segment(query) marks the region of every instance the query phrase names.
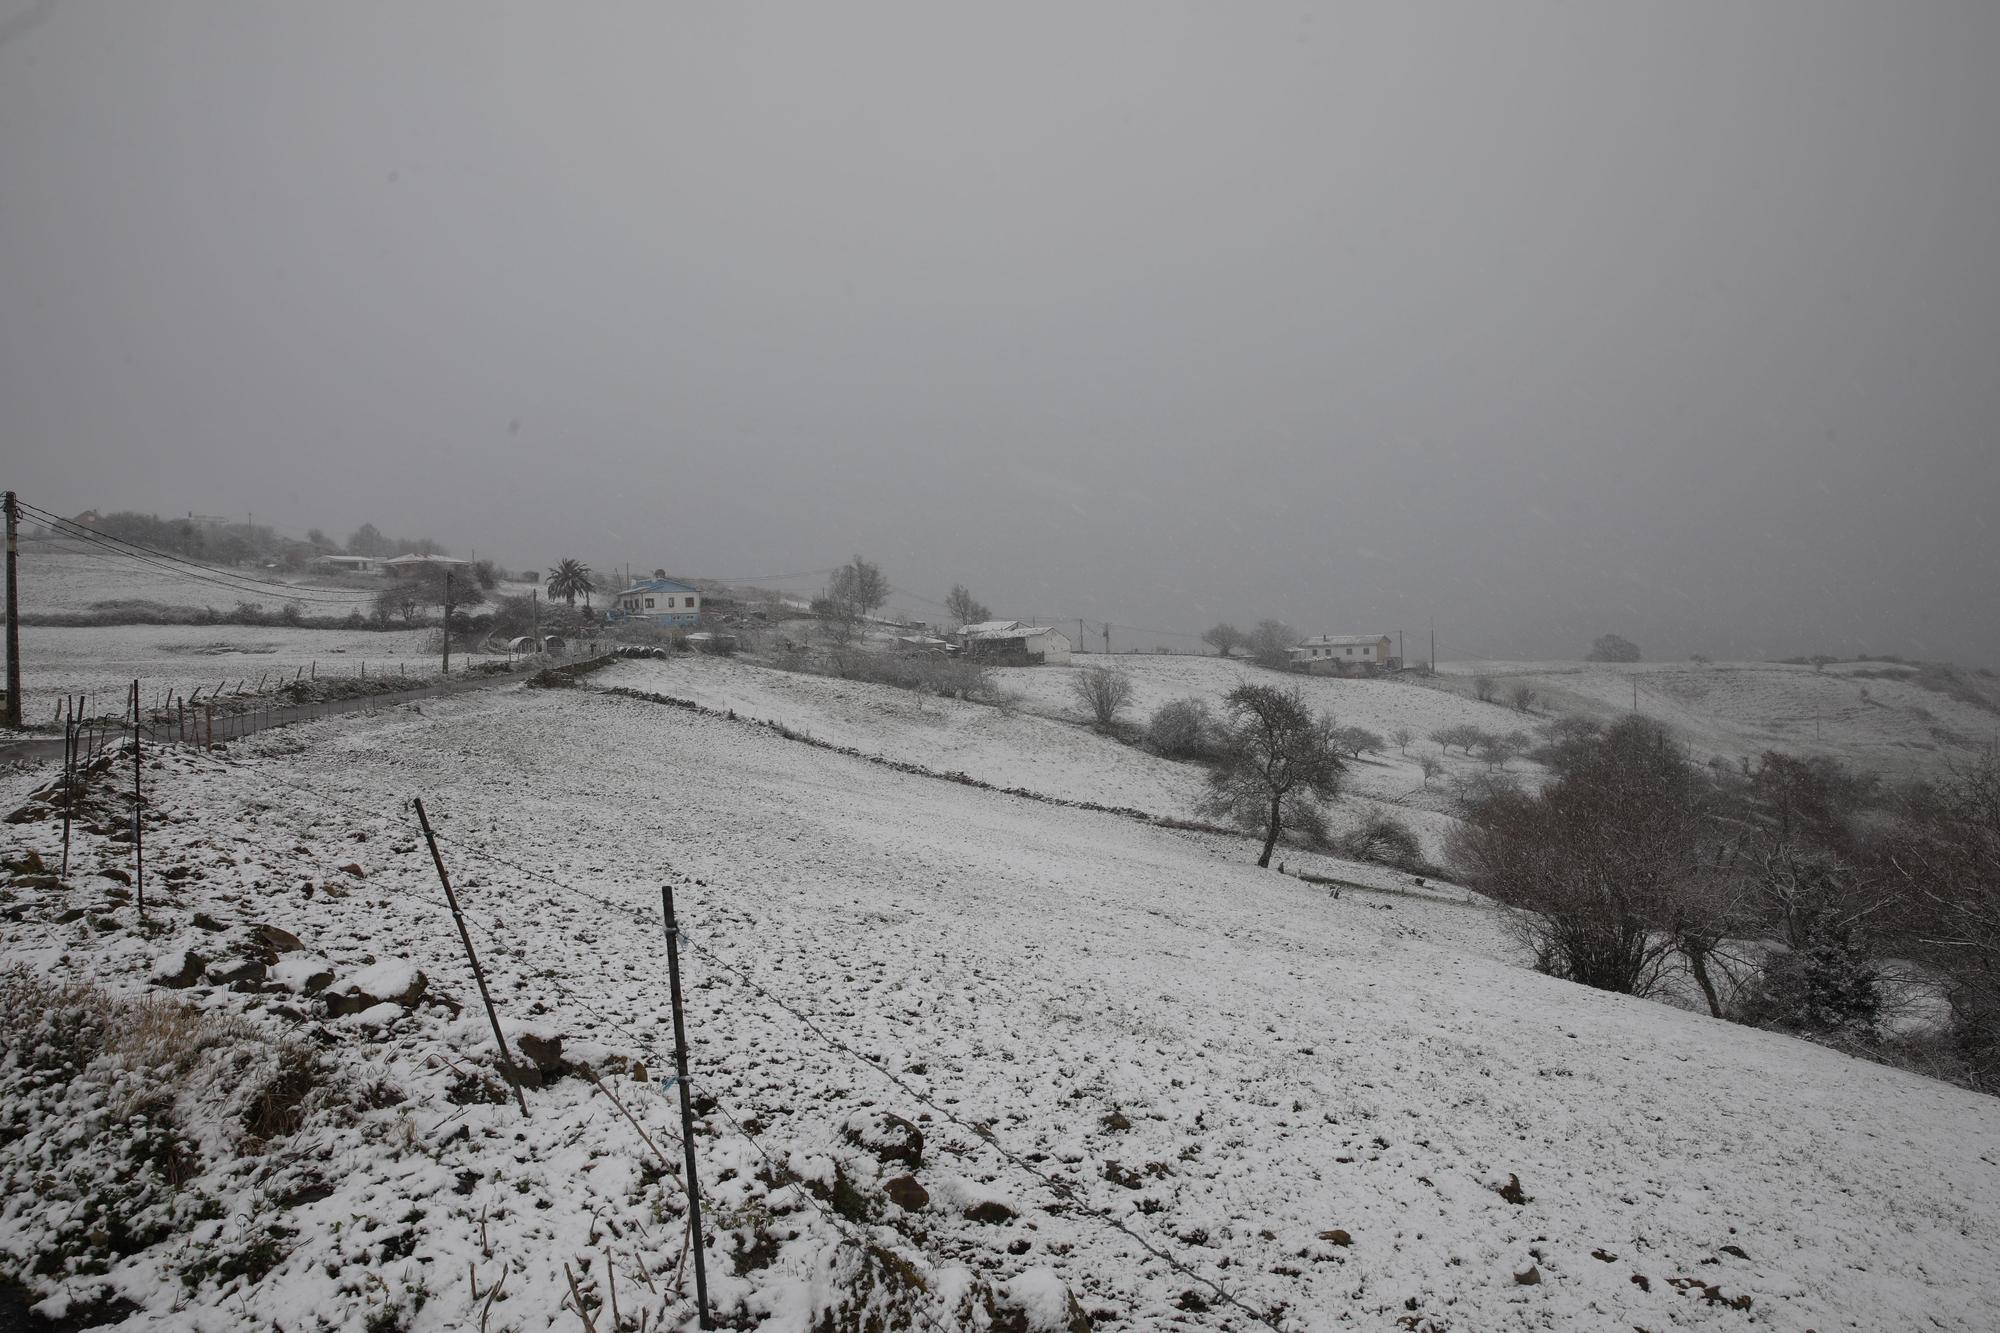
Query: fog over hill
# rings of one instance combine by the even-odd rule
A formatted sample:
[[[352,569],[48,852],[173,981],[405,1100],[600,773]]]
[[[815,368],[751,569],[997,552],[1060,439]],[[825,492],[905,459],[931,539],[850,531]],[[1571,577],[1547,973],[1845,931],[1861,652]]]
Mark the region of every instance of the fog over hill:
[[[1437,629],[1447,657],[1569,657],[1614,630],[1655,656],[1882,652],[2000,665],[1991,498],[2000,492],[2000,274],[1989,241],[2000,204],[1999,8],[1803,3],[1598,9],[1535,4],[1445,12],[1286,5],[539,7],[266,7],[190,1],[169,6],[38,6],[0,25],[0,382],[6,483],[40,505],[246,514],[293,529],[416,531],[523,566],[567,556],[720,577],[819,568],[861,550],[923,597],[963,580],[997,611],[1186,630],[1277,614],[1306,629]]]

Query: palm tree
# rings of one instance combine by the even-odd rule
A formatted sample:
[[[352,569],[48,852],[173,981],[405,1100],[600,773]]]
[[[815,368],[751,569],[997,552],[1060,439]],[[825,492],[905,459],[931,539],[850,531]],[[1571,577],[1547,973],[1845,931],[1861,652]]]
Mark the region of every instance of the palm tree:
[[[587,565],[574,559],[563,559],[549,576],[546,586],[547,592],[551,599],[562,598],[572,609],[579,594],[585,599],[586,610],[590,609],[590,594],[597,586]]]

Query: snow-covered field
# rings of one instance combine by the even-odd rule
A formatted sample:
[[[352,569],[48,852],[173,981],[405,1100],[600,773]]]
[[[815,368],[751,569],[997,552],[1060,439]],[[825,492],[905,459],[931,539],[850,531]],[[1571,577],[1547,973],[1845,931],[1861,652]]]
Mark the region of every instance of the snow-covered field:
[[[595,677],[600,684],[674,696],[760,720],[776,721],[825,741],[940,771],[959,771],[996,785],[1185,819],[1196,817],[1204,780],[1200,768],[1163,759],[1090,731],[1072,687],[1078,668],[1004,668],[993,672],[999,691],[1011,701],[1006,707],[941,700],[838,679],[797,674],[733,660],[688,658],[624,662]],[[1534,719],[1437,689],[1378,680],[1332,680],[1276,676],[1239,662],[1162,656],[1079,660],[1086,666],[1108,661],[1134,681],[1128,719],[1142,721],[1163,703],[1182,698],[1201,698],[1220,716],[1224,695],[1242,682],[1297,684],[1316,707],[1332,711],[1341,724],[1364,726],[1386,737],[1401,726],[1418,736],[1406,753],[1394,746],[1349,764],[1338,819],[1353,820],[1369,809],[1387,809],[1417,832],[1431,858],[1439,858],[1452,821],[1442,808],[1442,790],[1452,774],[1482,766],[1455,750],[1428,791],[1416,759],[1439,748],[1424,738],[1436,728],[1471,721],[1496,731],[1518,729]],[[1540,772],[1530,761],[1514,760],[1508,766],[1524,775]]]
[[[303,670],[341,676],[379,673],[416,675],[435,671],[439,663],[431,631],[421,629],[382,631],[241,625],[154,625],[48,626],[29,624],[21,630],[25,713],[30,722],[48,722],[62,694],[94,694],[116,701],[138,678],[144,698],[215,690],[220,682],[253,688],[259,677],[292,676]],[[241,600],[260,602],[266,612],[276,612],[286,603],[283,593],[239,592],[200,582],[185,573],[97,553],[77,543],[25,542],[20,559],[21,601],[26,613],[85,611],[102,601],[149,601],[168,606],[211,607],[226,614]],[[379,583],[361,579],[299,578],[261,569],[243,572],[249,577],[287,583],[312,596],[351,596],[363,611]],[[348,605],[303,604],[308,615],[346,615]],[[484,655],[454,653],[454,665],[482,660]],[[500,592],[525,592],[528,585],[507,585]]]
[[[202,567],[192,570],[176,560],[147,556],[136,558],[80,540],[23,539],[19,557],[18,584],[24,612],[83,611],[105,601],[146,601],[168,606],[209,607],[226,613],[240,601],[258,602],[273,612],[284,604],[288,589],[303,597],[348,599],[365,611],[377,583],[367,579],[246,567]],[[309,606],[313,614],[345,614],[346,606]]]
[[[1872,772],[1912,772],[1964,757],[2000,737],[2000,713],[1909,682],[1901,668],[1879,663],[1835,663],[1818,672],[1811,666],[1761,662],[1668,663],[1472,662],[1440,664],[1440,670],[1459,678],[1490,675],[1505,694],[1520,682],[1544,692],[1549,710],[1612,717],[1631,710],[1635,696],[1640,712],[1675,729],[1700,758],[1754,756],[1768,750],[1828,755]],[[1988,695],[2000,701],[2000,691],[1987,682]]]
[[[440,660],[429,641],[433,632],[422,629],[383,632],[224,625],[181,626],[122,625],[77,627],[28,626],[22,630],[24,699],[33,701],[28,721],[47,721],[43,704],[52,709],[63,693],[100,694],[114,710],[134,679],[140,680],[146,699],[169,689],[184,697],[198,688],[210,694],[225,682],[228,689],[253,690],[262,677],[269,688],[281,676],[289,680],[302,671],[322,676],[426,675],[436,673]],[[454,652],[454,667],[484,657]]]
[[[528,1094],[531,1111],[448,1095],[463,1071],[493,1067],[467,970],[404,801],[422,795],[441,832],[507,1023],[560,1034],[606,1069],[603,1047],[658,1060],[669,1045],[658,901],[670,881],[699,951],[686,962],[702,1179],[711,1199],[709,1280],[724,1311],[804,1331],[842,1290],[922,1308],[887,1325],[979,1330],[965,1293],[982,1280],[1026,1312],[1063,1284],[1101,1328],[1253,1328],[1209,1281],[1284,1329],[1991,1329],[2000,1303],[2000,1102],[1781,1037],[1556,982],[1510,964],[1487,911],[1417,898],[1327,891],[1253,868],[1246,843],[984,791],[809,747],[747,724],[596,692],[502,690],[267,735],[229,757],[169,757],[151,774],[160,818],[146,833],[157,928],[149,935],[103,889],[17,889],[0,959],[140,994],[149,976],[260,922],[296,933],[305,946],[279,967],[293,985],[320,960],[335,984],[412,965],[463,1010],[420,1004],[325,1019],[290,989],[181,991],[203,1007],[306,1038],[390,1092],[236,1159],[218,1122],[202,1141],[214,1208],[162,1243],[65,1281],[80,1296],[104,1280],[142,1307],[128,1326],[201,1329],[382,1327],[567,1328],[565,1263],[595,1306],[615,1279],[632,1326],[641,1307],[690,1328],[691,1311],[663,1291],[680,1242],[674,1184],[611,1102],[573,1075]],[[0,1136],[0,1251],[28,1254],[103,1165],[100,1140],[34,1125]],[[799,711],[830,733],[845,710],[860,749],[874,713],[822,680],[790,687],[704,661],[670,692]],[[978,762],[1026,763],[971,718],[929,703],[899,729]],[[678,1161],[673,1101],[624,1074],[608,1081],[666,1157]],[[921,1161],[891,1164],[842,1129],[882,1112],[922,1129]],[[194,1262],[277,1227],[285,1238],[258,1279]],[[1020,786],[1057,785],[1067,740],[1049,739]],[[8,843],[55,855],[60,831],[46,822],[8,826]],[[883,1197],[886,1178],[909,1173],[929,1197],[914,1211]],[[126,865],[122,846],[85,834],[83,867]],[[792,1175],[817,1183],[846,1222],[808,1203]],[[478,1302],[502,1270],[510,1277],[482,1323]],[[25,773],[3,780],[9,809],[34,783]]]

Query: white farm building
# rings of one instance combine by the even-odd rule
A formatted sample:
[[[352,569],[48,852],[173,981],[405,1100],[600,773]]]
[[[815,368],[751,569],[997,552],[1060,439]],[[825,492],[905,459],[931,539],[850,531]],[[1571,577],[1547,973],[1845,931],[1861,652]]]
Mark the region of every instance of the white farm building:
[[[1393,656],[1393,641],[1386,635],[1322,635],[1305,639],[1289,650],[1292,666],[1305,671],[1332,674],[1355,672],[1367,673],[1401,665],[1400,660]]]
[[[966,657],[1004,665],[1069,665],[1072,647],[1071,640],[1060,631],[1048,626],[1030,626],[1012,620],[980,622],[962,627],[958,633],[961,649]]]

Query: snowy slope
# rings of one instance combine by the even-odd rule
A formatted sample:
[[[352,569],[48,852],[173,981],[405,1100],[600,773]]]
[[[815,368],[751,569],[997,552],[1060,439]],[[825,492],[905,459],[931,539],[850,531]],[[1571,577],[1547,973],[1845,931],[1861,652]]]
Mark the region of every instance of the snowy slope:
[[[1545,692],[1553,709],[1607,717],[1622,715],[1636,704],[1644,715],[1666,723],[1692,746],[1698,758],[1754,756],[1766,750],[1826,754],[1870,771],[1906,773],[1932,767],[1988,745],[2000,731],[2000,713],[1909,682],[1901,668],[1886,664],[1838,663],[1818,672],[1811,666],[1756,662],[1673,663],[1479,662],[1441,664],[1440,669],[1461,679],[1484,673],[1499,682],[1503,692],[1522,681]]]
[[[895,772],[743,724],[590,691],[508,691],[265,738],[244,756],[168,765],[154,779],[167,821],[148,833],[149,865],[193,865],[152,936],[36,914],[7,928],[5,959],[88,972],[136,990],[161,956],[203,939],[192,913],[283,924],[343,976],[391,961],[414,963],[462,1002],[469,984],[401,800],[424,795],[483,940],[505,1016],[615,1046],[666,1042],[657,892],[670,878],[701,949],[687,966],[697,1087],[721,1103],[697,1130],[719,1234],[709,1268],[721,1302],[797,1330],[861,1262],[840,1229],[773,1177],[754,1143],[799,1174],[829,1180],[835,1163],[870,1196],[888,1172],[840,1132],[858,1111],[892,1111],[923,1127],[926,1209],[854,1226],[930,1277],[939,1328],[973,1327],[946,1307],[968,1277],[1064,1283],[1103,1328],[1245,1328],[1250,1321],[1086,1210],[1097,1210],[1286,1328],[1989,1328],[2000,1301],[2000,1102],[1790,1040],[1552,981],[1457,944],[1482,918],[1470,909],[1323,890],[1249,867],[1240,844]],[[151,1254],[125,1261],[112,1276],[159,1327],[350,1326],[369,1298],[365,1272],[430,1291],[408,1328],[476,1327],[467,1265],[514,1272],[492,1327],[569,1328],[561,1266],[589,1254],[588,1292],[614,1267],[633,1309],[640,1262],[671,1269],[673,1236],[635,1134],[573,1077],[531,1095],[531,1123],[504,1106],[444,1104],[428,1055],[487,1060],[479,1023],[422,1007],[379,1032],[345,1019],[326,1025],[337,1048],[386,1071],[409,1096],[363,1116],[328,1196],[281,1210],[299,1241],[260,1283],[175,1285]],[[282,1023],[274,999],[198,989],[202,1002]],[[367,874],[341,897],[299,892],[352,856]],[[630,1092],[640,1121],[671,1146],[671,1102]],[[358,1221],[373,1220],[414,1247],[389,1263]],[[1016,1216],[988,1225],[958,1215],[966,1203],[998,1199]],[[33,1217],[14,1202],[0,1244],[26,1244]],[[756,1266],[731,1262],[755,1233],[777,1240]],[[31,823],[9,833],[50,853],[52,829]],[[809,1015],[845,1052],[806,1029],[773,999]],[[945,1115],[990,1132],[1017,1165]],[[87,839],[86,865],[120,856]],[[1068,1184],[1067,1203],[1034,1173]]]

